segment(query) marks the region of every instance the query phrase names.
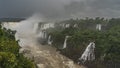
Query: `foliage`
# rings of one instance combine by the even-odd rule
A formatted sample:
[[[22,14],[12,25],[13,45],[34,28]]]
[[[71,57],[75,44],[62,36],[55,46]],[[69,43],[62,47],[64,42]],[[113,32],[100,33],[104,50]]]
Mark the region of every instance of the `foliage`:
[[[72,19],[60,22],[62,23],[66,23],[72,25],[68,28],[65,28],[60,31],[58,31],[56,30],[51,33],[53,38],[53,46],[57,47],[61,52],[64,55],[72,59],[76,62],[78,62],[78,59],[81,55],[87,46],[91,41],[95,41],[96,46],[95,51],[96,60],[94,61],[92,61],[86,62],[86,65],[91,68],[119,68],[120,64],[120,21],[119,17],[118,19],[111,19],[107,20],[109,19],[99,18],[100,17],[93,19],[85,18],[87,19],[78,19],[74,20]],[[63,48],[63,44],[65,37],[66,36],[68,36],[66,35],[70,36],[67,41],[67,48],[65,49],[61,49],[62,46]],[[103,26],[101,31],[95,30],[95,25],[100,23]],[[77,24],[78,27],[73,27],[73,24]]]
[[[4,28],[2,28],[4,29],[0,28],[0,68],[35,68],[35,64],[34,66],[33,62],[26,58],[21,54],[19,54],[19,48],[20,48],[17,41],[16,42],[14,37],[15,31],[8,30]]]

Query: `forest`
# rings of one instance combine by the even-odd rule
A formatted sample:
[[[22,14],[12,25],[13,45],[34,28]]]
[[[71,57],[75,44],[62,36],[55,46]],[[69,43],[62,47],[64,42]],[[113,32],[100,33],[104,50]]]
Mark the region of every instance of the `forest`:
[[[77,19],[72,19],[59,22],[56,24],[56,29],[51,29],[47,30],[50,31],[49,34],[52,35],[53,43],[53,45],[52,46],[57,48],[60,53],[68,57],[73,60],[77,63],[78,62],[78,58],[80,58],[85,49],[90,42],[93,41],[95,42],[95,60],[93,61],[88,61],[83,64],[84,65],[88,66],[88,68],[119,68],[120,66],[120,18],[117,18],[107,19],[96,17],[98,18],[92,19],[94,18]],[[70,36],[67,41],[67,47],[64,49],[62,49],[64,41],[64,40],[66,36]],[[66,24],[70,24],[69,27],[65,28],[62,28],[62,26],[57,26],[59,24],[63,24],[62,23]],[[101,24],[101,30],[98,30],[95,28],[97,24]]]

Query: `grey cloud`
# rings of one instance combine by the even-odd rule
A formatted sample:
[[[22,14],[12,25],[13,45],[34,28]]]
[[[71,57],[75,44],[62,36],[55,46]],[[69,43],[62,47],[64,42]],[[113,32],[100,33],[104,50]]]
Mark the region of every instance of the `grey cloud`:
[[[120,15],[120,1],[118,0],[84,0],[86,1],[78,2],[72,2],[68,5],[66,5],[67,11],[70,11],[70,14],[76,17],[97,17],[97,16],[110,18],[113,17],[119,17]]]
[[[0,17],[26,17],[30,16],[35,13],[39,13],[43,15],[47,18],[52,19],[59,19],[75,17],[98,17],[96,16],[105,17],[119,17],[120,15],[120,1],[118,0],[0,0],[0,10],[1,8],[0,14],[1,16]]]

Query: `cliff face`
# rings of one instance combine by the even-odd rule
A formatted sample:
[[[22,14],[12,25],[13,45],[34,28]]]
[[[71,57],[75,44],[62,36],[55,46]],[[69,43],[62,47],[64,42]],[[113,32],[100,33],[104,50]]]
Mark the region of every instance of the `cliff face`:
[[[58,53],[60,52],[56,52],[56,49],[46,45],[42,46],[27,46],[20,49],[20,53],[23,53],[25,57],[26,57],[34,61],[38,68],[86,68],[84,67],[81,65],[81,66],[76,64],[71,60],[64,56],[60,54]]]

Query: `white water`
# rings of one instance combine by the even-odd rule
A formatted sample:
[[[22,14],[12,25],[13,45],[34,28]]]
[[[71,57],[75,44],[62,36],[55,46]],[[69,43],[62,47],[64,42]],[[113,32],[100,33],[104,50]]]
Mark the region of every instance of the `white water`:
[[[45,30],[41,30],[41,32],[40,30],[38,35],[37,33],[37,37],[41,38],[42,39],[46,39],[47,38],[47,34]]]
[[[77,27],[77,24],[74,24],[74,27]]]
[[[48,45],[52,45],[51,35],[48,36],[48,42],[47,40]]]
[[[34,33],[36,33],[37,35],[39,27],[38,24],[40,23],[34,23],[36,24],[32,24],[34,25],[33,28]]]
[[[46,31],[42,30],[38,32],[40,33],[37,34],[37,37],[42,39],[46,39],[47,37]]]
[[[17,22],[2,22],[2,28],[10,29],[15,30],[17,30],[14,28],[18,27],[19,23]]]
[[[95,43],[94,42],[90,42],[86,49],[85,50],[82,55],[79,59],[79,60],[83,62],[83,63],[88,60],[88,61],[92,61],[95,60],[95,53],[94,55]]]
[[[49,28],[54,28],[54,26],[55,28],[54,23],[42,23],[41,26],[41,30],[45,30]]]
[[[96,29],[100,31],[101,29],[102,24],[101,26],[101,24],[97,24],[96,27]]]
[[[69,28],[70,26],[70,24],[65,24],[65,28]]]
[[[70,36],[66,36],[64,41],[63,48],[64,50],[67,46],[67,41],[69,37]]]

